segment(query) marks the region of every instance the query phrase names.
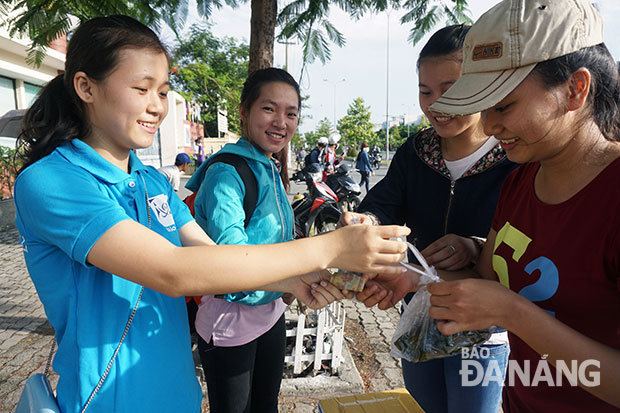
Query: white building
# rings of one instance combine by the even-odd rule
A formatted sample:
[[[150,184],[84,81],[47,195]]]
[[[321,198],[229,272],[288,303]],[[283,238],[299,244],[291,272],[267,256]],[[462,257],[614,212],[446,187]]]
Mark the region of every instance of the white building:
[[[35,67],[26,63],[28,40],[11,38],[5,28],[0,27],[0,116],[10,110],[28,108],[34,100],[42,87],[61,72],[64,68],[65,56],[64,41],[57,42],[53,45],[56,49],[48,49],[45,57],[40,67]]]

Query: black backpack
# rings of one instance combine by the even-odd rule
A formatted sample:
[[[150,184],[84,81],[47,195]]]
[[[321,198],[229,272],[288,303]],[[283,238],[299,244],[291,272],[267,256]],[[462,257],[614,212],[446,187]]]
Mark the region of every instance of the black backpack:
[[[304,167],[310,165],[311,161],[311,155],[312,151],[311,151],[305,156],[304,161]]]
[[[242,180],[245,188],[245,194],[243,204],[245,214],[244,225],[246,229],[256,207],[258,195],[258,185],[254,174],[243,157],[230,153],[223,153],[214,156],[212,160],[209,160],[209,164],[203,173],[206,174],[206,170],[212,165],[218,162],[222,162],[233,166]],[[192,215],[195,216],[194,202],[197,192],[195,192],[183,199],[183,202],[187,204]]]

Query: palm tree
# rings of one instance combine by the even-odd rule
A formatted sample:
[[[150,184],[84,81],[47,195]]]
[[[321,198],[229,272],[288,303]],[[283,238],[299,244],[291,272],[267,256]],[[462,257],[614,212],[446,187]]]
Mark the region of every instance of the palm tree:
[[[249,71],[272,66],[276,24],[282,27],[279,37],[285,39],[298,39],[302,44],[304,64],[311,63],[317,59],[324,63],[331,59],[330,42],[342,47],[345,43],[344,37],[328,19],[330,6],[336,6],[346,12],[354,19],[358,19],[365,14],[381,12],[388,8],[405,10],[400,23],[416,22],[408,38],[415,44],[442,19],[446,17],[446,25],[472,21],[467,15],[467,0],[374,0],[292,0],[278,15],[277,0],[251,0],[251,27]],[[43,48],[59,37],[70,31],[76,19],[81,22],[96,16],[115,14],[129,15],[156,29],[163,23],[167,25],[176,33],[184,26],[188,14],[189,0],[135,0],[128,2],[121,0],[100,0],[96,1],[78,0],[0,0],[0,15],[7,16],[4,23],[8,28],[11,36],[26,35],[31,39],[30,60],[39,66],[44,56]],[[196,0],[198,15],[205,19],[210,17],[214,9],[220,9],[223,5],[221,0]],[[225,4],[235,8],[249,0],[224,0]]]

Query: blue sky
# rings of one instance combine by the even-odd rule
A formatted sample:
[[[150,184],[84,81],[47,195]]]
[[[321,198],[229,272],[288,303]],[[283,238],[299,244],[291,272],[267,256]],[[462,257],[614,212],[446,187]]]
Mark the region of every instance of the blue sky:
[[[304,120],[299,129],[302,133],[314,129],[317,122],[326,117],[333,123],[335,109],[336,120],[344,116],[350,103],[357,97],[362,97],[371,110],[371,122],[378,123],[386,120],[386,112],[391,116],[401,116],[405,114],[419,114],[417,79],[415,64],[418,54],[427,37],[414,47],[406,40],[412,24],[400,25],[400,18],[404,12],[396,10],[389,13],[389,88],[387,80],[388,66],[387,52],[388,14],[371,15],[354,22],[344,13],[337,9],[331,9],[329,19],[345,36],[346,44],[342,49],[332,45],[332,60],[324,65],[318,61],[308,66],[300,84],[304,95],[309,95],[309,108],[302,113]],[[211,20],[213,33],[219,36],[230,36],[250,42],[250,8],[249,3],[234,9],[227,7],[215,11]],[[605,41],[616,60],[620,60],[620,7],[619,0],[596,0],[605,22]],[[288,46],[289,72],[299,80],[302,63],[300,46]],[[469,0],[469,9],[474,20],[499,1],[497,0]],[[274,52],[274,65],[280,67],[285,66],[285,45],[276,44]],[[171,42],[172,36],[166,30],[162,35],[166,41]]]

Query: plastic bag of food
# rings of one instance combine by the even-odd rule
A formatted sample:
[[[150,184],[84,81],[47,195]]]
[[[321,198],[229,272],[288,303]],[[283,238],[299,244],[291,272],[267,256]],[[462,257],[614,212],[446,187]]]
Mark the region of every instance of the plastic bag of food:
[[[461,353],[461,349],[467,347],[473,347],[481,344],[488,340],[491,334],[491,329],[468,331],[462,332],[447,336],[438,331],[437,320],[429,317],[430,301],[430,294],[427,289],[426,285],[433,282],[441,282],[434,267],[430,267],[419,252],[413,245],[408,243],[409,247],[423,267],[424,271],[418,269],[405,263],[401,263],[408,268],[421,274],[419,283],[421,286],[405,308],[391,342],[391,354],[396,357],[403,358],[411,362],[416,362],[451,356]]]

